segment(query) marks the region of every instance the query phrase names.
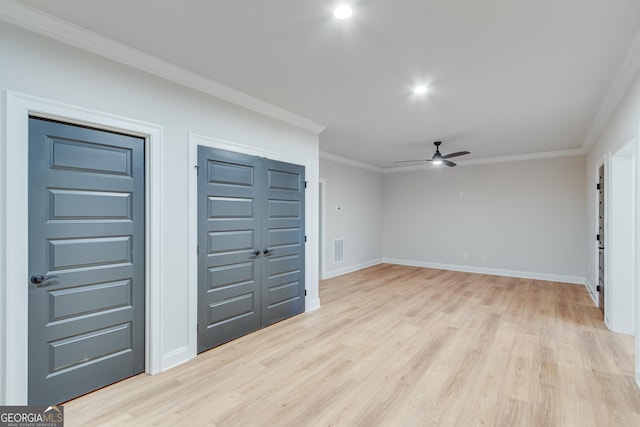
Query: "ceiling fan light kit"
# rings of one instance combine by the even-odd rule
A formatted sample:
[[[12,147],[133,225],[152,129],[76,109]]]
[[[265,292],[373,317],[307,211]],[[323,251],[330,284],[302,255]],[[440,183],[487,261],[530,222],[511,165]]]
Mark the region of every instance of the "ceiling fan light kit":
[[[423,161],[432,162],[432,164],[437,165],[443,164],[449,167],[453,167],[457,164],[446,159],[469,154],[471,153],[468,151],[461,151],[443,155],[439,152],[439,146],[443,143],[440,141],[435,141],[434,144],[436,147],[436,151],[433,155],[431,159],[422,159],[410,160],[396,161],[395,163],[421,162]]]

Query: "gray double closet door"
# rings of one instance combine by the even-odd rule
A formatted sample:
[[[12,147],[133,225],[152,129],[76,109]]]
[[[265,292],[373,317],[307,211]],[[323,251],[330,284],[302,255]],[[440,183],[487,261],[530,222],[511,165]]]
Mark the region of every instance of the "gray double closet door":
[[[198,351],[201,352],[302,312],[305,308],[304,263],[304,198],[305,186],[304,167],[239,153],[198,146]]]
[[[28,403],[34,405],[48,405],[60,403],[143,371],[145,357],[145,263],[144,142],[141,138],[32,118],[29,122],[29,263],[29,276],[24,279],[28,288]]]

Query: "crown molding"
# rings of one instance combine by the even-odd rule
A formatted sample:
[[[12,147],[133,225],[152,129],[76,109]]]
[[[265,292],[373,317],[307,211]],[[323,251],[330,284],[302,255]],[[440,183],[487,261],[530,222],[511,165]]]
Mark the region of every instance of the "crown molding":
[[[358,161],[332,154],[326,152],[320,151],[320,158],[352,166],[360,168],[375,172],[384,172],[384,169],[371,165]]]
[[[586,152],[580,148],[578,149],[572,149],[552,151],[534,153],[530,153],[519,155],[504,156],[478,159],[456,161],[457,166],[466,166],[481,165],[501,163],[522,161],[544,159],[577,156],[583,156]],[[393,173],[433,169],[432,165],[426,163],[421,165],[390,168],[383,169],[383,173]]]
[[[505,156],[468,160],[456,161],[457,166],[469,166],[522,161],[555,158],[577,156],[582,156],[586,154],[582,148],[574,149],[561,150]],[[382,168],[322,151],[320,151],[320,158],[380,173],[395,173],[415,171],[428,170],[432,169],[434,166],[426,162],[417,165],[409,166],[386,168]]]
[[[640,70],[640,27],[636,32],[635,36],[628,51],[601,104],[587,133],[581,148],[585,153],[589,151],[604,128],[606,124],[626,93],[629,87]]]
[[[325,129],[323,125],[235,89],[160,59],[107,38],[65,21],[19,3],[13,0],[0,0],[0,20],[64,43],[171,81],[242,107],[262,114],[316,134],[320,133]]]

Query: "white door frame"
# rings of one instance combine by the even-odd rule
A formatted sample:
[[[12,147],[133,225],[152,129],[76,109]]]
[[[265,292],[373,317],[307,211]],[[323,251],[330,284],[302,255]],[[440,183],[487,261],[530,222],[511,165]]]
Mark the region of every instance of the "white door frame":
[[[285,153],[267,150],[207,136],[189,133],[189,248],[188,252],[189,278],[189,327],[188,331],[189,343],[189,358],[195,357],[197,353],[197,329],[198,299],[197,266],[198,259],[197,250],[197,172],[197,147],[202,146],[221,149],[251,155],[270,158],[270,159],[305,166],[305,179],[308,183],[305,198],[305,233],[308,239],[305,250],[305,288],[309,291],[305,300],[305,311],[311,311],[320,307],[320,302],[317,293],[318,274],[317,263],[318,255],[316,242],[318,231],[314,224],[317,224],[318,212],[317,200],[318,196],[318,185],[315,181],[311,160],[290,155]]]
[[[324,178],[319,179],[320,187],[320,193],[319,197],[320,203],[319,215],[320,233],[319,239],[320,243],[319,263],[320,273],[320,279],[325,279],[326,275],[326,264],[327,262],[326,255],[326,190],[327,180]]]
[[[0,252],[1,281],[0,285],[1,343],[0,354],[0,405],[26,405],[28,397],[28,159],[28,117],[32,116],[60,120],[65,122],[121,132],[145,138],[145,318],[145,371],[151,375],[161,370],[162,266],[163,249],[162,236],[163,153],[164,149],[162,126],[6,90],[4,104],[5,132],[0,153],[0,160],[4,170],[0,187],[0,225],[3,229]]]
[[[635,154],[634,165],[636,202],[635,209],[635,217],[634,250],[636,257],[640,254],[640,194],[638,194],[640,190],[640,123],[638,123],[635,130]],[[640,388],[640,262],[635,262],[634,276],[635,306],[634,304],[635,326],[635,373],[636,383]]]
[[[635,134],[626,137],[609,152],[609,171],[607,175],[609,183],[606,187],[608,204],[606,214],[608,236],[605,244],[606,270],[606,279],[608,284],[609,296],[606,300],[605,312],[609,329],[615,332],[629,334],[634,334],[635,324],[634,276],[635,242],[634,232],[635,226],[634,219],[624,217],[628,207],[621,208],[619,204],[629,197],[628,193],[620,194],[620,190],[626,186],[631,186],[631,202],[635,203],[636,196],[634,164],[636,155],[635,148]],[[630,162],[630,170],[627,175],[624,164],[626,161]],[[631,206],[631,210],[634,215],[635,206]],[[627,254],[628,250],[630,245],[631,254]],[[624,259],[627,255],[631,259]]]

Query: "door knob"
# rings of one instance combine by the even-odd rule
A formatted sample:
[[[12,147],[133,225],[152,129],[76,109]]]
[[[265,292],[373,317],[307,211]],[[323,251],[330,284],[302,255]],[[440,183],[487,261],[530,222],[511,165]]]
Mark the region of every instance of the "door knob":
[[[49,276],[43,275],[32,275],[30,279],[31,283],[38,285],[55,278],[59,278],[59,276],[55,275],[47,275]]]
[[[259,256],[261,253],[261,251],[259,250],[251,250],[250,253],[251,258],[255,258]]]
[[[271,255],[273,252],[273,250],[266,248],[263,252],[264,255],[267,256]]]

